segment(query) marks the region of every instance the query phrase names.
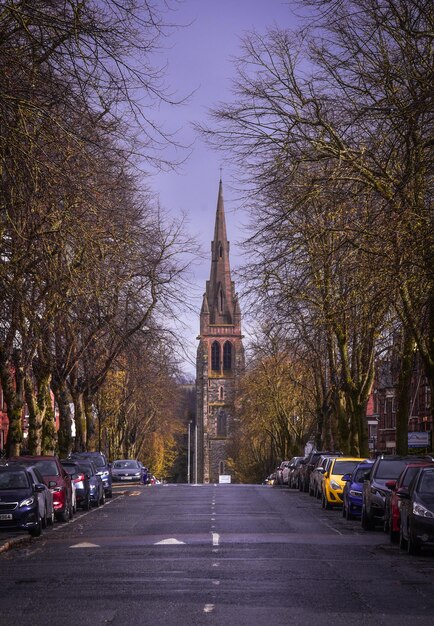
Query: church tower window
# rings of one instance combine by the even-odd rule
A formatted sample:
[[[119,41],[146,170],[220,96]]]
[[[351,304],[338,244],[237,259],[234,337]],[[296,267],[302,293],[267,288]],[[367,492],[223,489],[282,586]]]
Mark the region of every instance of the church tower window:
[[[220,437],[226,437],[227,435],[227,419],[226,414],[224,410],[220,410],[217,417],[217,436]]]
[[[212,343],[211,350],[211,367],[212,371],[220,371],[220,346],[219,342],[215,341]]]
[[[230,371],[232,368],[232,346],[231,342],[227,341],[224,345],[223,352],[223,369],[226,371]]]
[[[219,245],[219,258],[222,258],[223,254],[223,248],[221,242]]]

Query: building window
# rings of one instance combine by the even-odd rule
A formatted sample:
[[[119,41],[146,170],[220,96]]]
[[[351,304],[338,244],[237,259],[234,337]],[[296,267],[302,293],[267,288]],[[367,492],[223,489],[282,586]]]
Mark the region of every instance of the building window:
[[[232,344],[229,342],[225,342],[223,350],[223,370],[228,371],[232,369]]]
[[[219,400],[223,400],[224,398],[224,391],[223,387],[219,387]]]
[[[220,344],[216,341],[212,343],[211,350],[211,367],[212,371],[220,371]]]
[[[219,247],[219,257],[222,258],[223,254],[223,248],[220,242]]]
[[[217,436],[220,437],[226,437],[227,435],[227,419],[225,411],[221,410],[220,410],[217,417]]]

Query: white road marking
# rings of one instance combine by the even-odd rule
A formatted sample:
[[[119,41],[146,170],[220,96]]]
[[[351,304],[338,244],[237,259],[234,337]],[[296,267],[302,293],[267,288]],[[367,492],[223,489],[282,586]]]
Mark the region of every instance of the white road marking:
[[[99,545],[87,542],[83,542],[81,543],[69,546],[71,548],[97,548],[102,547]]]
[[[155,543],[154,545],[185,545],[185,542],[180,541],[175,538],[168,538]]]
[[[214,610],[215,606],[214,604],[206,604],[203,610],[203,612],[208,613],[212,612]]]
[[[212,533],[212,542],[213,546],[219,546],[219,542],[220,536],[218,533]]]

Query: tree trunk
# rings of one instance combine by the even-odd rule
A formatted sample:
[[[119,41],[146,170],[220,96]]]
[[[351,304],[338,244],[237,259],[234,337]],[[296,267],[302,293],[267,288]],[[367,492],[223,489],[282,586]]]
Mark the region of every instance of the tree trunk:
[[[23,438],[22,421],[24,401],[24,378],[18,354],[14,356],[14,364],[12,365],[2,349],[0,352],[0,375],[3,394],[7,407],[7,412],[9,425],[6,446],[7,456],[16,456],[20,455]],[[15,376],[15,381],[12,373],[13,371]]]
[[[35,392],[35,384],[33,378],[27,374],[24,381],[25,397],[29,414],[29,428],[28,435],[27,450],[30,455],[41,455],[42,430],[43,414],[40,409]]]
[[[66,458],[72,450],[73,443],[71,430],[72,422],[72,415],[70,406],[71,398],[65,380],[53,381],[53,390],[59,410],[59,422],[58,439],[59,455]]]
[[[411,402],[411,382],[413,370],[415,341],[409,328],[404,326],[404,333],[400,358],[400,364],[397,388],[397,403],[396,426],[396,453],[404,455],[408,453],[408,420],[410,416]]]

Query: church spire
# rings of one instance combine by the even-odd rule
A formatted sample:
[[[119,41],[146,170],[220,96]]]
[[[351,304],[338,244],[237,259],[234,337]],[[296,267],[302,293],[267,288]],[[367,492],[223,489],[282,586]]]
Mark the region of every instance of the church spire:
[[[214,234],[214,238],[211,245],[211,266],[210,279],[207,283],[206,292],[209,307],[211,324],[233,324],[234,318],[233,285],[231,279],[229,256],[229,242],[227,238],[223,194],[222,180],[220,178],[215,223]]]

